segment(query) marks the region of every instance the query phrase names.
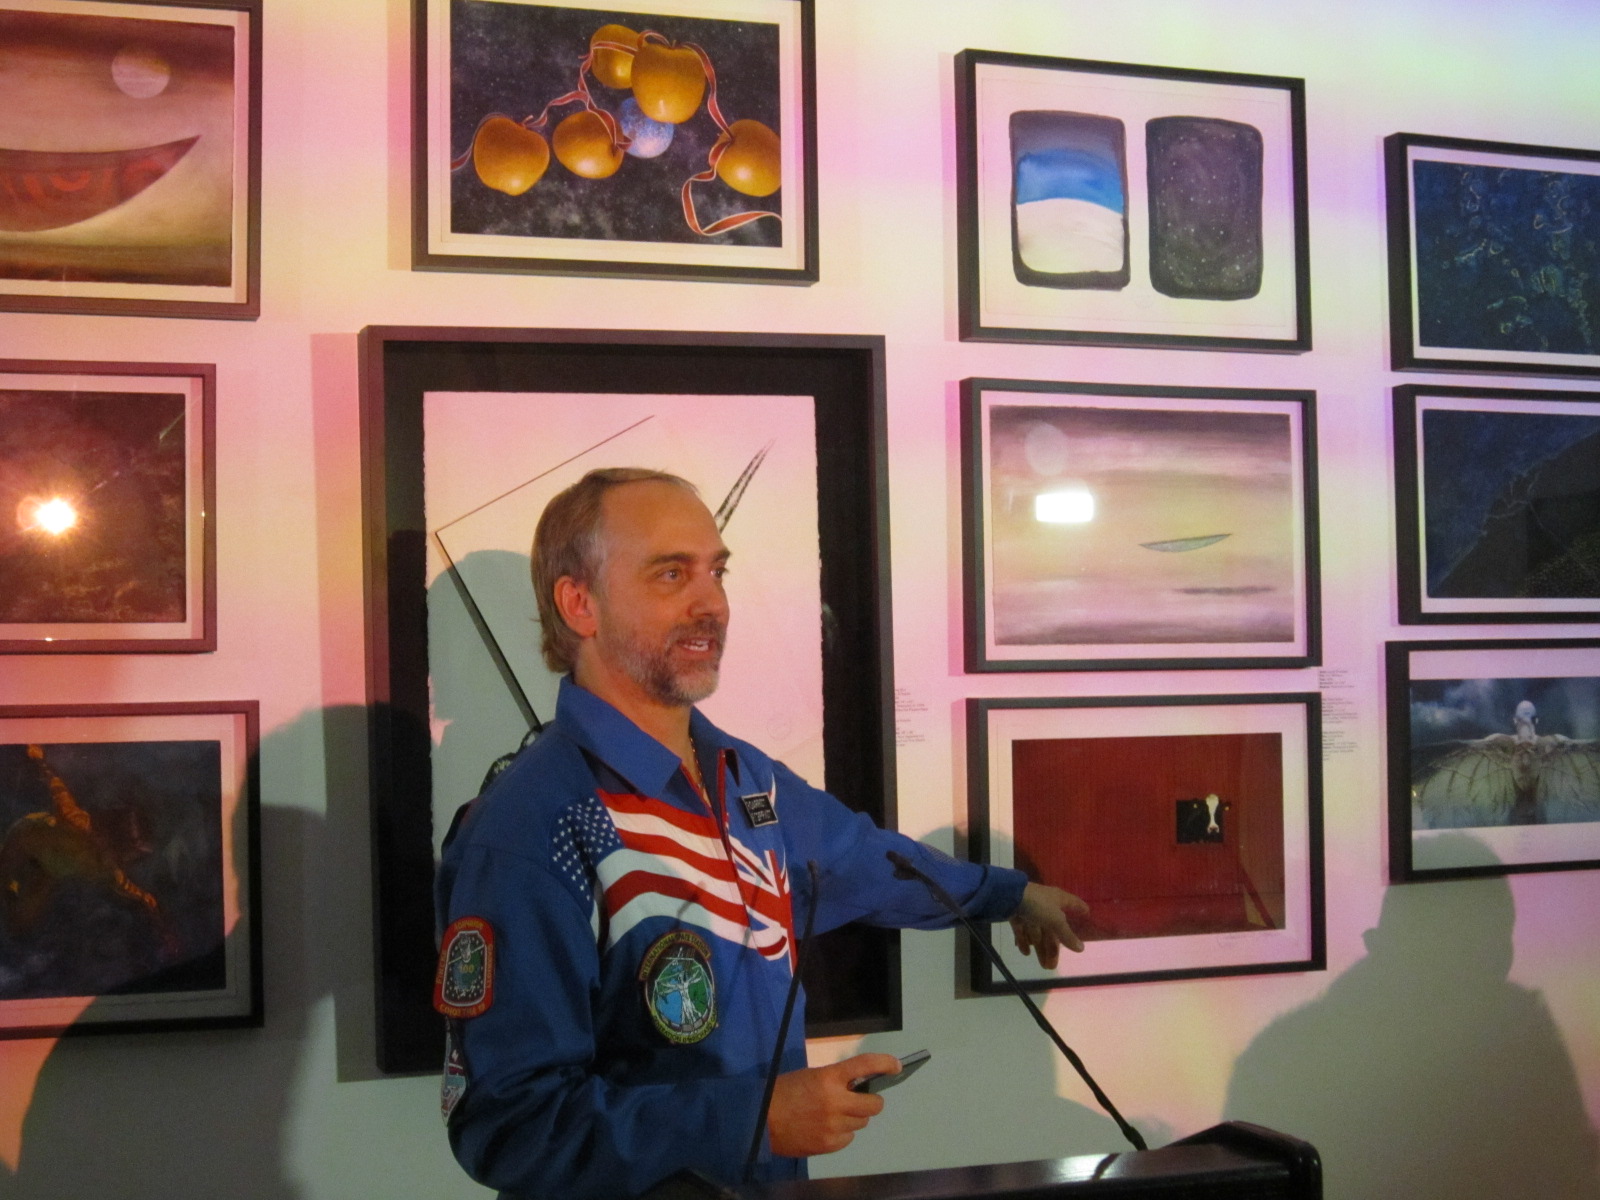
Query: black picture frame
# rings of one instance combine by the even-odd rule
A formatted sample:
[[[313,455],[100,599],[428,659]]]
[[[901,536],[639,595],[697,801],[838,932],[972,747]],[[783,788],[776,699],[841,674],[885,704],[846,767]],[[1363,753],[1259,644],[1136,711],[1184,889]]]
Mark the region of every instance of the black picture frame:
[[[971,859],[1016,868],[1082,895],[1091,911],[1077,924],[1087,947],[1048,969],[1016,952],[1003,925],[981,935],[1002,954],[1026,990],[1325,970],[1326,950],[1322,804],[1321,696],[1307,692],[1172,696],[973,698],[965,702]],[[981,994],[1007,990],[987,955],[976,950],[970,955],[972,987]],[[1164,884],[1155,893],[1139,886],[1158,875]]]
[[[477,6],[498,22],[518,25],[477,39],[480,54],[514,53],[516,57],[486,67],[484,87],[461,87],[482,99],[472,113],[453,113],[456,76],[449,0],[413,0],[412,269],[807,284],[819,279],[814,0],[663,0],[621,13],[599,0],[529,0]],[[487,124],[498,116],[515,139],[552,137],[557,123],[581,110],[553,112],[537,107],[561,100],[604,112],[605,129],[620,128],[627,88],[613,88],[582,66],[593,33],[621,19],[634,34],[652,33],[683,54],[710,35],[712,21],[723,21],[735,54],[756,24],[771,24],[776,36],[776,82],[743,98],[717,97],[713,48],[698,51],[708,66],[708,102],[679,124],[667,124],[667,146],[644,158],[624,152],[613,174],[586,179],[573,175],[549,147],[531,152],[547,164],[526,184],[526,172],[490,186],[476,169],[474,154]],[[712,161],[716,143],[759,112],[775,142],[781,177],[795,182],[765,196],[728,186]],[[617,210],[588,235],[582,213],[635,177],[641,196],[657,197],[658,210],[672,213],[670,230]],[[536,70],[570,40],[570,58],[530,102],[523,88],[506,94],[499,80],[514,69]],[[557,186],[558,219],[538,217],[529,206]],[[566,26],[567,14],[595,13],[581,28]],[[536,28],[541,9],[561,27]],[[532,112],[491,111],[496,104],[534,108]],[[678,218],[701,240],[683,240]],[[628,239],[614,232],[620,226],[634,231]],[[518,35],[534,39],[517,47]]]
[[[1299,353],[1312,348],[1304,83],[1302,79],[968,49],[955,55],[959,337],[963,340]],[[1163,145],[1206,143],[1226,169],[1185,177],[1192,154],[1130,153],[1124,142],[1136,132]],[[1078,181],[1061,196],[1046,161],[1053,153],[1077,156],[1062,175]],[[1146,160],[1172,164],[1151,190]],[[1028,220],[1019,220],[1018,170],[1030,180],[1022,189]],[[1079,206],[1072,213],[1054,213],[1034,199]]]
[[[1388,243],[1391,365],[1394,370],[1600,377],[1600,344],[1589,316],[1600,303],[1600,151],[1396,132],[1384,140]]]
[[[1316,665],[1322,661],[1315,394],[1309,391],[1179,387],[971,378],[961,381],[964,652],[968,672],[1289,668]],[[1068,481],[1093,504],[1092,485],[1120,491],[1123,511],[1137,507],[1140,525],[1119,519],[1119,533],[1074,547],[1026,545],[1015,528],[1002,540],[995,522],[1016,526],[1015,514],[999,513],[999,492],[1016,501],[1047,478]],[[1207,469],[1201,489],[1191,477],[1180,501],[1148,482],[1134,488],[1116,482],[1125,473],[1117,447],[1147,437],[1152,459],[1186,469],[1207,454],[1234,463],[1234,470]],[[1011,566],[1032,572],[1041,552],[1074,565],[1081,579],[1007,578],[998,551],[1009,544]],[[1038,596],[1045,585],[1075,589],[1056,609],[1077,623],[1072,631],[1048,632]],[[1046,450],[1021,444],[1024,428],[1073,446],[1071,458],[1041,465]],[[1232,528],[1213,528],[1223,513],[1250,517],[1260,531],[1232,543]],[[1150,561],[1153,572],[1130,571],[1128,554]],[[1074,528],[1092,533],[1090,516],[1079,515]],[[1272,512],[1277,526],[1268,529],[1262,513]],[[1233,547],[1241,544],[1248,558],[1235,560]],[[1140,478],[1156,474],[1147,462]]]
[[[1600,672],[1600,638],[1391,641],[1385,647],[1389,857],[1388,877],[1394,884],[1600,867]]]
[[[252,320],[260,316],[262,0],[109,0],[89,6],[78,0],[45,0],[21,8],[0,2],[0,36],[22,57],[31,50],[105,57],[113,81],[127,100],[127,125],[111,150],[74,157],[44,150],[30,160],[20,151],[9,151],[8,170],[30,181],[12,192],[13,214],[0,235],[0,311],[12,311]],[[220,73],[231,59],[231,91],[189,86],[190,76]],[[70,104],[58,113],[64,147],[76,152],[84,135],[73,136]],[[144,136],[148,123],[164,138],[175,128],[195,130],[192,137],[156,145]],[[151,34],[129,43],[128,21],[145,21]],[[181,106],[184,121],[174,121],[174,106]],[[97,145],[105,136],[98,130],[88,140]],[[183,228],[181,239],[161,231]],[[144,122],[153,105],[163,110]],[[92,233],[78,228],[93,219]]]
[[[431,893],[435,838],[428,642],[427,528],[422,480],[424,396],[431,393],[627,393],[668,396],[812,396],[815,418],[821,593],[829,615],[822,677],[826,787],[846,803],[892,826],[895,800],[883,340],[872,336],[718,334],[595,330],[369,327],[360,334],[368,686],[372,715],[370,758],[376,913],[379,1062],[385,1072],[436,1071],[444,1027],[428,1003],[435,957]],[[808,1029],[813,1035],[867,1032],[899,1027],[898,936],[887,931],[850,928],[829,933],[807,957]]]
[[[56,853],[87,852],[116,858],[121,872],[120,893],[108,882],[56,889],[24,875],[16,908],[7,912],[10,939],[29,948],[0,991],[0,1039],[254,1027],[264,1022],[260,853],[259,706],[255,700],[84,705],[0,705],[0,816],[10,831],[48,827],[57,831],[46,848]],[[26,833],[7,846],[26,847]]]
[[[1393,389],[1398,616],[1402,625],[1600,622],[1600,579],[1583,563],[1583,539],[1600,533],[1600,501],[1582,486],[1600,467],[1600,392],[1407,384]]]

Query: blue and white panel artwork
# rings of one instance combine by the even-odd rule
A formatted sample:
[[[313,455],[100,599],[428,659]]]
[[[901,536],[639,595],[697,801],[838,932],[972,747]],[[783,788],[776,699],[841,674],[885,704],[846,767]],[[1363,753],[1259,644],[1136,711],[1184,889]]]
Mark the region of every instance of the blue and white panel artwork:
[[[1025,285],[1064,288],[1122,289],[1130,282],[1125,123],[1113,117],[1070,112],[1018,111],[1009,116],[1013,179],[1013,259],[1017,279]]]

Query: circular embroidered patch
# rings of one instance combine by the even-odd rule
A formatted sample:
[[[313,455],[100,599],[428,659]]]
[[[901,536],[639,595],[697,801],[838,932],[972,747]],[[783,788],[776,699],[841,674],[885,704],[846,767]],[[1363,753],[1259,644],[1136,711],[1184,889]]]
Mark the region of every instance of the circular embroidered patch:
[[[643,958],[639,974],[647,1010],[660,1033],[674,1044],[689,1044],[701,1041],[716,1027],[715,988],[709,947],[702,938],[686,930],[676,930],[656,940]]]

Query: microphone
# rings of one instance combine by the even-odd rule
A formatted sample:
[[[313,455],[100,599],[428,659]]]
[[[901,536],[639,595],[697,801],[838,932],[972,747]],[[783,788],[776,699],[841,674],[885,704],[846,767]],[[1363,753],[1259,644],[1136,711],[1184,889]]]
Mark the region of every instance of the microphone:
[[[749,1183],[759,1154],[778,1075],[787,1035],[797,998],[805,952],[809,945],[818,905],[819,891],[819,870],[815,860],[808,860],[806,864],[810,885],[805,927],[796,954],[796,959],[784,1006],[772,1056],[766,1076],[764,1091],[744,1168],[744,1182]]]
[[[1048,1035],[1087,1085],[1102,1108],[1115,1122],[1124,1136],[1136,1150],[1142,1151],[1148,1148],[1141,1134],[1127,1122],[1088,1071],[1080,1058],[1061,1037],[1010,970],[988,939],[977,930],[961,906],[938,882],[918,868],[903,854],[890,849],[885,856],[895,868],[894,878],[904,880],[916,880],[923,884],[933,898],[957,917],[999,970],[1015,994],[1027,1008],[1040,1028]]]

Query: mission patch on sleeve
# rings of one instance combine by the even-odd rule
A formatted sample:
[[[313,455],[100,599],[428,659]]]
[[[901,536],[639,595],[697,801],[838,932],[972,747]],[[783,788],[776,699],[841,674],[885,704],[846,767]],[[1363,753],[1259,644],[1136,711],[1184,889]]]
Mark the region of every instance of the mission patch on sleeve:
[[[434,998],[434,1009],[449,1018],[468,1018],[480,1015],[491,1007],[493,999],[494,940],[490,924],[480,917],[461,917],[447,928],[442,939]]]

